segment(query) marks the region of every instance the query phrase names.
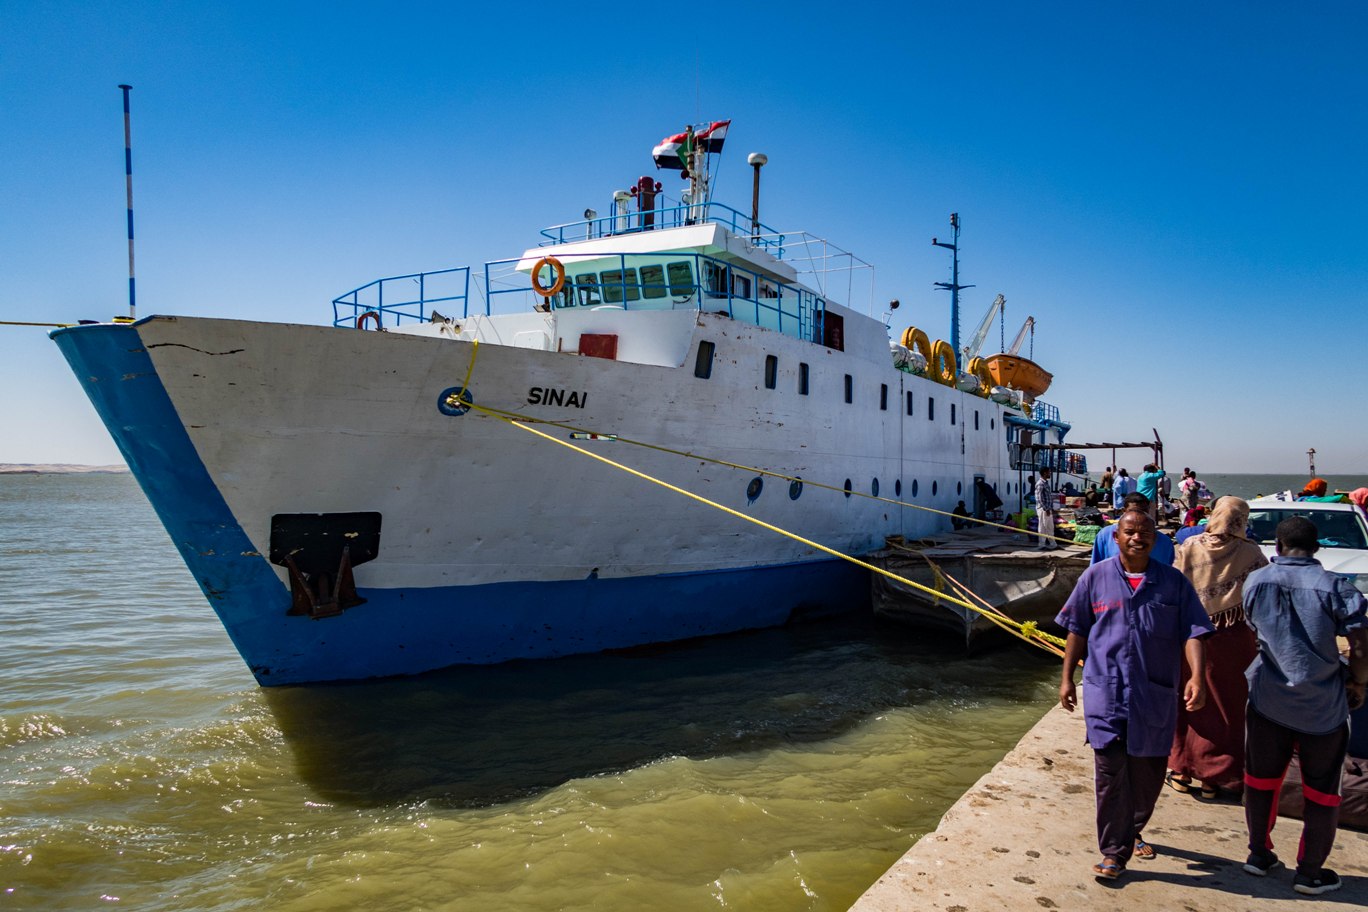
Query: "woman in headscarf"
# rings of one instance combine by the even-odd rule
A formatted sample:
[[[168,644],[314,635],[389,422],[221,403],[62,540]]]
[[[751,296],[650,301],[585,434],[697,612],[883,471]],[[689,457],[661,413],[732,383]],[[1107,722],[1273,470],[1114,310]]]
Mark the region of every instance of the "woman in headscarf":
[[[1176,550],[1174,567],[1184,573],[1196,591],[1217,632],[1206,641],[1208,699],[1204,708],[1190,713],[1180,705],[1173,747],[1169,759],[1169,785],[1180,791],[1188,791],[1194,779],[1201,781],[1203,798],[1216,798],[1221,790],[1237,793],[1243,788],[1244,718],[1248,692],[1244,671],[1254,658],[1257,647],[1254,633],[1245,622],[1242,599],[1244,581],[1252,571],[1269,563],[1258,546],[1245,536],[1249,515],[1249,503],[1237,497],[1225,496],[1214,506],[1203,532],[1188,539]]]
[[[1296,499],[1300,500],[1312,497],[1324,497],[1328,489],[1328,483],[1324,478],[1313,477],[1306,485],[1303,490],[1296,495]]]
[[[1357,506],[1362,514],[1364,519],[1368,522],[1368,487],[1361,487],[1349,493],[1348,497],[1351,503]]]

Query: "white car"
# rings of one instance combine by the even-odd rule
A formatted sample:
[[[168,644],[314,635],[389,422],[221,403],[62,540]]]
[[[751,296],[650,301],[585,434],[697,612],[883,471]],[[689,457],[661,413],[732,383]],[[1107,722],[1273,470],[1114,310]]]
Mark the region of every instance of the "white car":
[[[1293,516],[1302,516],[1314,523],[1319,533],[1320,550],[1315,555],[1325,569],[1347,578],[1362,592],[1368,595],[1368,524],[1362,511],[1353,504],[1296,501],[1274,496],[1251,500],[1249,521],[1253,539],[1270,558],[1275,554],[1276,527],[1283,520]]]

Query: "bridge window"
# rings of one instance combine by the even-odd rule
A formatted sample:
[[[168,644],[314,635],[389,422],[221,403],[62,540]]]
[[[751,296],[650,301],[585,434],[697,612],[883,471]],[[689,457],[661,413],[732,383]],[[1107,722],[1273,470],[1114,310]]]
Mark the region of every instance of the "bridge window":
[[[623,303],[625,294],[625,301],[634,301],[639,299],[639,289],[637,283],[637,274],[635,268],[630,268],[623,271],[603,271],[602,276],[602,292],[605,302],[612,303]]]
[[[700,341],[695,363],[695,376],[701,379],[710,379],[715,349],[715,344],[709,341]]]
[[[727,297],[728,293],[727,268],[717,263],[709,261],[704,263],[705,277],[705,286],[708,297],[717,298]]]
[[[642,266],[640,271],[641,279],[641,289],[643,297],[649,299],[664,298],[667,294],[664,267],[659,265]]]
[[[798,376],[798,391],[800,395],[809,395],[809,365],[800,361]]]
[[[671,295],[685,297],[691,296],[694,292],[695,283],[691,263],[687,261],[669,263],[667,267],[668,283]]]
[[[752,284],[750,277],[738,273],[734,270],[729,270],[732,272],[731,281],[731,291],[734,296],[750,299]]]
[[[769,355],[765,357],[764,378],[764,384],[767,389],[775,390],[777,383],[777,356]]]
[[[575,284],[578,290],[579,302],[583,306],[587,306],[600,303],[598,288],[598,276],[593,273],[575,275]]]

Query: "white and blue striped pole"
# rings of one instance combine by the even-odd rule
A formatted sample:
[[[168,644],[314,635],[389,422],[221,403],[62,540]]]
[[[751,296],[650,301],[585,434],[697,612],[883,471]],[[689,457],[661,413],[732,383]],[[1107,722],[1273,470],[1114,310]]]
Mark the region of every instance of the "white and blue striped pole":
[[[123,102],[125,145],[127,212],[128,257],[129,263],[129,320],[136,320],[134,257],[134,227],[132,181],[131,136],[131,124],[129,98],[130,86],[122,83],[119,87],[123,94]]]

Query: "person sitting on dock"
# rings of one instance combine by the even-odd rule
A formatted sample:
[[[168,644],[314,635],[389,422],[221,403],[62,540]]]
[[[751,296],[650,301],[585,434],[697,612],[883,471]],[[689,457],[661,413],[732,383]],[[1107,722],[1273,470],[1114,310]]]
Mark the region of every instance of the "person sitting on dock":
[[[1088,744],[1094,749],[1098,846],[1103,859],[1091,868],[1096,877],[1113,880],[1123,874],[1163,787],[1165,768],[1175,729],[1180,687],[1182,703],[1191,712],[1205,705],[1205,649],[1201,638],[1213,632],[1210,621],[1189,581],[1176,570],[1150,558],[1156,535],[1155,523],[1146,513],[1130,510],[1117,523],[1118,554],[1085,570],[1055,621],[1068,631],[1059,694],[1060,706],[1072,713],[1077,703],[1074,669],[1086,657],[1083,680],[1084,712]],[[1184,654],[1193,673],[1185,683],[1179,680]]]
[[[1094,540],[1090,563],[1095,564],[1112,557],[1116,556],[1119,552],[1115,538],[1119,523],[1102,529]],[[1174,541],[1164,534],[1158,533],[1150,556],[1155,560],[1170,566],[1174,563]],[[1135,511],[1149,515],[1149,501],[1143,494],[1131,493],[1124,498],[1121,505],[1123,513]]]
[[[960,530],[968,527],[970,524],[967,519],[970,515],[963,500],[959,500],[956,507],[952,512],[951,519],[952,526],[954,530]]]
[[[1243,612],[1257,639],[1257,655],[1247,671],[1249,694],[1245,717],[1245,811],[1250,853],[1243,870],[1261,877],[1280,866],[1271,838],[1281,787],[1295,748],[1299,759],[1304,800],[1303,827],[1293,887],[1299,893],[1317,895],[1340,889],[1339,875],[1324,866],[1334,842],[1341,799],[1342,772],[1349,739],[1348,711],[1363,705],[1368,675],[1368,604],[1351,582],[1324,569],[1313,555],[1319,550],[1318,529],[1308,518],[1295,516],[1281,521],[1276,528],[1276,553],[1270,565],[1250,573],[1243,590]],[[1346,636],[1350,645],[1350,665],[1344,669],[1336,645],[1336,636]]]

